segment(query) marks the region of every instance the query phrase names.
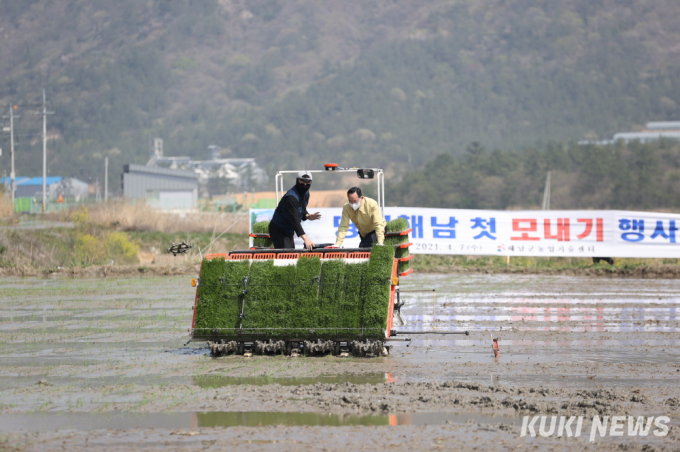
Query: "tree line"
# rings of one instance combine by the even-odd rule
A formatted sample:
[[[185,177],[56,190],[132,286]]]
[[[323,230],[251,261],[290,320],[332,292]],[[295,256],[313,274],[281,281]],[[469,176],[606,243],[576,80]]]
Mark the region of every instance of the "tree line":
[[[552,143],[542,148],[531,147],[520,152],[496,150],[489,152],[476,142],[468,146],[464,155],[456,156],[449,153],[440,154],[421,169],[408,172],[401,181],[391,183],[387,191],[387,205],[480,209],[537,209],[541,206],[547,172],[551,172],[551,209],[577,209],[672,210],[680,208],[680,143],[676,141],[661,140],[647,143],[621,141],[608,145]]]

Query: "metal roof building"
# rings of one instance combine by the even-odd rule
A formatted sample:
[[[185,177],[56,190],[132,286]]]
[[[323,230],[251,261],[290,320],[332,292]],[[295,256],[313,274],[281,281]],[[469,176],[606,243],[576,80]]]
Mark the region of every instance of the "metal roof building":
[[[611,140],[591,141],[593,140],[581,140],[577,144],[591,144],[604,145],[616,143],[620,139],[627,143],[631,141],[639,141],[643,143],[658,140],[662,138],[676,140],[680,140],[680,121],[658,121],[656,122],[647,122],[645,130],[634,132],[622,132],[614,134]]]
[[[647,130],[673,130],[680,129],[680,121],[658,121],[656,122],[648,122],[646,126]]]
[[[42,177],[15,177],[15,197],[19,198],[24,197],[42,197],[42,187],[43,181]],[[45,179],[48,194],[50,194],[54,185],[62,182],[62,177],[58,176],[50,176]],[[0,182],[6,185],[9,191],[11,181],[9,177],[1,178]]]
[[[616,133],[613,137],[612,142],[615,142],[621,139],[627,142],[638,140],[641,142],[647,142],[662,139],[660,138],[676,139],[680,139],[680,132],[676,131],[646,131],[644,132],[626,132]]]
[[[132,199],[144,199],[150,206],[166,210],[188,210],[198,208],[198,175],[192,171],[188,171],[151,167],[133,164],[124,166],[122,177],[123,193],[125,198]]]

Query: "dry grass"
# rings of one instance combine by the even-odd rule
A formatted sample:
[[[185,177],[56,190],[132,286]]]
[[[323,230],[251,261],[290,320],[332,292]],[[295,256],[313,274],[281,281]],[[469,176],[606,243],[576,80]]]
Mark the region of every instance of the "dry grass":
[[[158,267],[192,266],[199,261],[202,252],[227,252],[237,247],[243,248],[247,246],[248,214],[205,213],[175,214],[164,213],[143,205],[114,201],[95,205],[83,206],[68,211],[51,213],[40,218],[74,223],[74,227],[58,227],[42,229],[0,228],[0,275],[31,275],[37,272],[54,272],[61,268],[92,267],[111,261],[110,267],[131,264]],[[196,246],[186,255],[175,258],[162,252],[172,243],[178,243],[184,239]]]
[[[12,221],[15,216],[14,210],[10,199],[2,192],[0,192],[0,222]]]
[[[48,268],[64,265],[67,260],[63,257],[71,251],[72,241],[67,230],[59,229],[24,230],[8,228],[0,231],[0,270],[6,271],[10,268],[19,275],[31,268],[43,267]]]
[[[189,233],[206,232],[218,235],[228,230],[229,233],[245,234],[249,232],[248,213],[224,213],[202,212],[181,214],[171,213],[165,213],[141,203],[130,203],[122,201],[111,201],[88,206],[88,223],[114,228],[126,231],[155,231],[169,233]],[[58,213],[59,220],[67,221],[72,219],[74,211]]]

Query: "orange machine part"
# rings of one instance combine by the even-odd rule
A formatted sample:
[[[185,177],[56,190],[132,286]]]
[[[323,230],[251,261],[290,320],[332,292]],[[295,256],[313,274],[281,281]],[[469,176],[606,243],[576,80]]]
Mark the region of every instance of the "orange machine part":
[[[300,256],[300,258],[311,258],[316,257],[323,258],[323,253],[301,253]]]
[[[195,301],[194,303],[193,314],[191,330],[191,336],[193,339],[193,330],[195,326],[196,315],[197,311],[198,298],[198,294],[200,283],[199,281],[199,283],[196,287]],[[200,275],[202,271],[202,267],[203,263],[201,263],[201,267],[199,271]]]
[[[229,260],[230,258],[228,254],[220,253],[214,253],[212,254],[207,254],[205,257],[206,260],[210,260],[222,258],[226,260]]]
[[[411,231],[412,233],[412,228],[410,228],[408,229],[403,231],[397,232],[387,232],[383,235],[388,236],[399,236],[408,235]]]
[[[370,257],[370,252],[351,252],[353,253],[348,253],[348,254],[347,258],[352,259],[369,259]]]
[[[343,259],[347,257],[347,253],[339,252],[335,253],[326,253],[324,256],[324,258],[329,259]]]
[[[300,255],[299,253],[278,253],[276,256],[277,259],[298,259]]]
[[[262,260],[275,259],[276,257],[276,253],[256,253],[252,255],[252,259],[257,260]]]
[[[236,253],[238,254],[233,254],[229,255],[230,260],[244,260],[244,259],[248,260],[252,259],[252,254],[248,253]]]
[[[386,337],[390,337],[391,332],[393,325],[393,319],[394,305],[397,285],[392,284],[390,288],[390,297],[388,313],[387,330]],[[393,266],[391,278],[392,282],[398,275],[398,259],[393,259]]]

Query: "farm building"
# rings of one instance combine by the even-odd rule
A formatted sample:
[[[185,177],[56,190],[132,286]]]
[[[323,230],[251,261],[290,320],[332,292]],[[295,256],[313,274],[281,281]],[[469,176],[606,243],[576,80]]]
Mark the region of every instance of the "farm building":
[[[131,164],[124,166],[124,171],[122,175],[122,185],[124,197],[128,199],[136,199],[145,200],[148,205],[165,210],[189,210],[198,208],[198,174],[192,171],[177,170],[139,165]]]

